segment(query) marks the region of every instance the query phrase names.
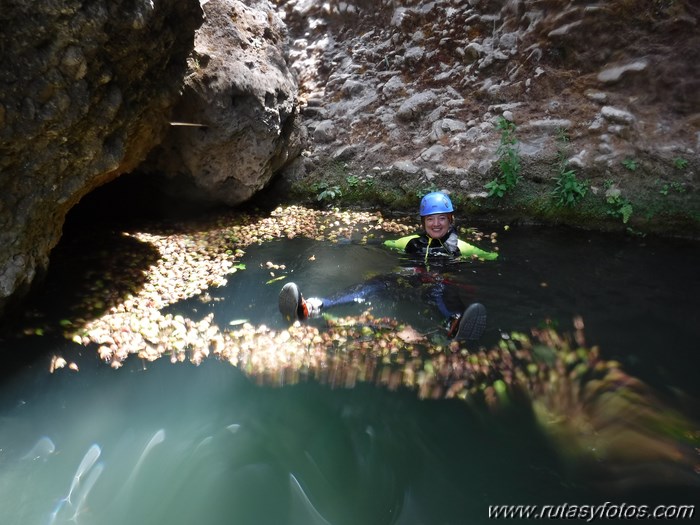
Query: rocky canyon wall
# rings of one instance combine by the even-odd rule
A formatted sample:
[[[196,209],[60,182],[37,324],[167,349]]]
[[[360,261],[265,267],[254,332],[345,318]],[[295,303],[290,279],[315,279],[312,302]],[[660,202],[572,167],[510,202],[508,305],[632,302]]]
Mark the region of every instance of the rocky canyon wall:
[[[700,4],[691,0],[628,1],[534,0],[385,0],[381,2],[358,0],[324,3],[305,0],[278,0],[293,38],[291,54],[299,74],[303,121],[312,140],[308,151],[287,174],[288,185],[339,202],[357,195],[389,205],[413,203],[416,194],[437,188],[450,192],[464,211],[479,213],[489,209],[501,219],[542,215],[548,221],[566,220],[575,226],[598,226],[607,222],[666,232],[700,230],[699,170],[700,166]],[[499,175],[500,118],[513,124],[522,180],[503,197],[488,197],[486,186]],[[580,206],[560,207],[554,196],[560,181],[579,184],[588,191]]]
[[[66,212],[88,192],[137,166],[167,130],[170,108],[177,99],[186,67],[186,58],[192,49],[194,32],[201,22],[201,10],[198,0],[68,0],[60,1],[3,1],[0,15],[2,60],[0,64],[0,230],[0,313],[15,293],[21,294],[47,267],[50,250],[58,242]]]

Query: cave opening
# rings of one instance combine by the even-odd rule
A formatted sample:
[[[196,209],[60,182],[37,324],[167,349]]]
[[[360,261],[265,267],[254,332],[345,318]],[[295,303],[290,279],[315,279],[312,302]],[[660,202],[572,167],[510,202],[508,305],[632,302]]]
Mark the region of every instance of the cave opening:
[[[86,195],[67,214],[64,226],[64,236],[72,233],[75,229],[94,228],[98,226],[127,227],[146,222],[189,219],[221,208],[221,205],[198,198],[196,191],[181,180],[167,178],[161,175],[135,171],[121,176]]]

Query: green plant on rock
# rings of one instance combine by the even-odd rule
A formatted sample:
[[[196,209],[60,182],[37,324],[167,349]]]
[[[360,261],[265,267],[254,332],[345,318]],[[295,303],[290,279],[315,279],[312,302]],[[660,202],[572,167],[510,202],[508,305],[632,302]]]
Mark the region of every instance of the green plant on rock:
[[[432,184],[426,188],[421,188],[417,190],[416,190],[415,194],[417,198],[421,199],[427,194],[439,191],[439,188],[434,184]]]
[[[630,171],[635,171],[638,167],[638,163],[635,159],[629,158],[622,161],[623,166]]]
[[[681,157],[675,157],[673,160],[674,169],[675,168],[680,170],[684,170],[688,165],[688,161],[685,159]]]
[[[500,175],[485,185],[489,196],[503,197],[506,192],[510,191],[516,186],[520,179],[520,160],[517,148],[517,140],[515,136],[515,124],[500,116],[497,123],[497,127],[501,132],[501,138],[497,153],[499,157],[499,165]]]
[[[659,192],[661,195],[667,196],[672,191],[676,192],[680,194],[685,193],[685,187],[679,181],[673,181],[669,183],[663,183]],[[661,181],[657,180],[656,183],[661,183]]]
[[[376,181],[370,176],[364,175],[357,175],[353,174],[345,177],[345,182],[340,189],[343,199],[346,204],[359,203],[363,203],[369,199],[372,200],[377,198],[383,192],[380,190],[374,193],[373,189]]]
[[[572,169],[566,170],[561,167],[557,180],[555,188],[553,191],[553,196],[557,205],[563,207],[572,207],[585,197],[588,189],[588,184],[584,181],[578,181],[576,174]]]
[[[584,181],[579,181],[574,170],[570,169],[566,157],[566,148],[569,142],[569,138],[566,130],[560,128],[557,133],[557,141],[559,142],[558,155],[558,174],[556,184],[552,194],[557,206],[564,207],[572,207],[585,197],[588,189],[588,184]]]
[[[630,201],[623,197],[618,193],[611,193],[606,198],[606,202],[608,206],[608,215],[621,219],[624,224],[627,224],[633,212],[633,207]]]
[[[556,134],[556,138],[560,145],[567,144],[570,142],[570,138],[566,129],[561,127],[557,129]]]
[[[313,189],[317,192],[317,201],[331,201],[342,196],[342,192],[339,186],[336,185],[332,186],[325,182],[320,182],[313,185]]]

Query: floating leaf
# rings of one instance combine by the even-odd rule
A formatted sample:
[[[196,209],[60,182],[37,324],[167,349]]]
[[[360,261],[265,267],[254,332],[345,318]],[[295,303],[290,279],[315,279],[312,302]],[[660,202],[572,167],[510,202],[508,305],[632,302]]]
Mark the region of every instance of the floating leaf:
[[[55,370],[65,367],[67,363],[65,359],[62,357],[53,355],[50,366],[50,373],[54,373]]]
[[[288,276],[284,275],[269,280],[265,283],[267,284],[271,284],[275,282],[286,278]]]
[[[403,329],[396,334],[400,339],[409,344],[424,341],[425,339],[424,335],[409,326],[405,326]]]

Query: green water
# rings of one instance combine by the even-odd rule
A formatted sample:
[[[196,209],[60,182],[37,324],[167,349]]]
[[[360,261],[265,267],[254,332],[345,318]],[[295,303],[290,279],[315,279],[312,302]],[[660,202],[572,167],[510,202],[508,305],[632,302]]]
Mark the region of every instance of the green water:
[[[643,481],[623,484],[607,478],[604,483],[570,467],[523,404],[497,414],[456,401],[419,400],[413,391],[391,392],[368,385],[334,390],[312,382],[276,388],[259,387],[229,364],[210,360],[198,367],[162,361],[146,364],[132,358],[117,372],[99,362],[93,350],[57,340],[26,338],[4,341],[5,350],[20,352],[32,347],[39,358],[4,378],[0,393],[0,522],[11,524],[427,524],[488,524],[488,505],[618,502],[698,504],[699,483],[692,471],[670,483]],[[466,264],[452,272],[465,301],[478,300],[489,309],[489,324],[483,342],[490,345],[512,329],[524,330],[549,318],[570,330],[573,315],[583,315],[589,344],[599,344],[605,359],[619,359],[627,370],[668,396],[680,392],[697,399],[700,329],[696,296],[700,289],[698,244],[683,241],[635,239],[551,229],[515,228],[498,242],[502,254],[497,262]],[[212,312],[220,327],[241,319],[282,329],[276,303],[279,287],[289,279],[299,283],[307,295],[325,295],[377,273],[396,270],[397,256],[377,246],[339,245],[297,240],[277,241],[249,249],[243,261],[248,268],[232,277],[226,287],[209,292],[220,301],[187,301],[170,308],[198,319]],[[417,294],[376,298],[370,305],[377,315],[399,316],[424,331],[440,330],[440,317]],[[48,373],[48,358],[55,351],[77,362],[81,372]],[[270,284],[267,260],[287,265],[287,279]],[[337,313],[357,313],[359,306],[350,304]]]
[[[0,509],[15,523],[68,523],[74,516],[79,523],[242,523],[246,524],[483,523],[486,503],[562,501],[581,496],[580,488],[568,487],[555,456],[527,417],[520,414],[494,419],[470,412],[459,402],[419,402],[411,392],[390,393],[366,386],[332,392],[311,383],[279,389],[257,388],[232,367],[209,361],[197,369],[189,365],[173,366],[162,362],[143,370],[135,365],[118,371],[97,367],[87,373],[34,378],[34,397],[15,397],[16,406],[5,410],[0,438],[3,445],[0,484]],[[73,492],[70,504],[61,502],[68,494],[81,460],[96,443],[101,454]],[[42,435],[51,438],[56,451],[26,455]],[[99,464],[101,471],[91,488],[84,483]],[[510,432],[517,422],[518,436],[515,440]]]

